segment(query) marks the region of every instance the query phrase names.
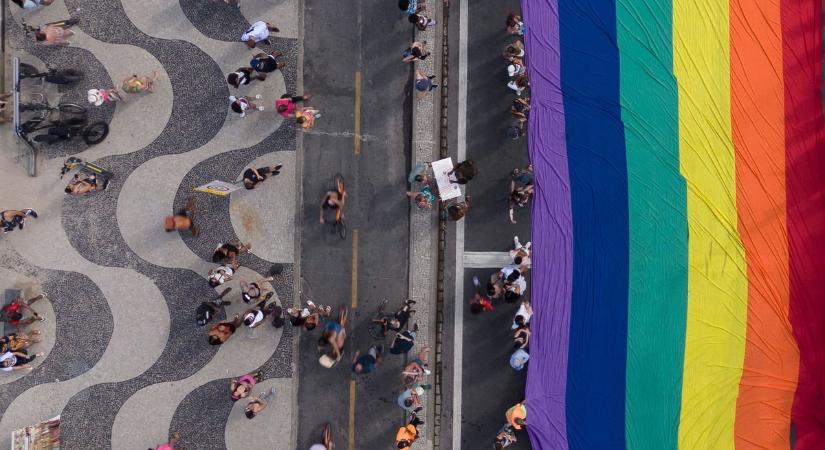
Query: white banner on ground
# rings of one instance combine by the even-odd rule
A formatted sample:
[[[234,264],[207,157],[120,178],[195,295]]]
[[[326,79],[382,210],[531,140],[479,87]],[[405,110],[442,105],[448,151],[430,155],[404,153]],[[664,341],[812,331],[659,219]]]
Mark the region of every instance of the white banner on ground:
[[[459,184],[455,183],[455,177],[446,175],[451,171],[452,171],[454,166],[451,157],[432,162],[432,167],[439,191],[441,199],[446,201],[451,199],[461,197],[461,192]]]
[[[221,196],[226,196],[237,190],[241,187],[240,185],[228,182],[217,180],[215,180],[204,185],[195,188],[195,192],[201,192]]]

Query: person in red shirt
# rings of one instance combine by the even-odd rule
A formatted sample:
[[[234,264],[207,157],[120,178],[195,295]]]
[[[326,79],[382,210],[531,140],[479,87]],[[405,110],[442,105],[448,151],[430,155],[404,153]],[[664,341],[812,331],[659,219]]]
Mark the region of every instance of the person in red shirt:
[[[309,100],[311,96],[310,95],[296,96],[286,93],[279,98],[275,102],[276,111],[285,118],[290,118],[295,113],[296,107],[296,103],[303,102]]]
[[[492,301],[489,297],[485,295],[477,276],[473,276],[473,283],[475,287],[475,291],[470,300],[470,309],[472,313],[477,314],[486,311],[491,311],[494,309]]]
[[[47,296],[43,293],[35,297],[26,301],[19,297],[13,300],[10,304],[4,305],[0,311],[0,321],[6,322],[15,327],[24,327],[34,322],[36,320],[43,321],[46,319],[40,316],[35,310],[30,307],[31,304]],[[24,319],[24,310],[30,311],[32,315]]]

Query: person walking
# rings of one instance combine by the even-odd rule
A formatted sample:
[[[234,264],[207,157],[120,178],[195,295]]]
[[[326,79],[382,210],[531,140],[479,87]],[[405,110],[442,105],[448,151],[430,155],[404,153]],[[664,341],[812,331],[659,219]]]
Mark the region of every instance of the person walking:
[[[153,450],[181,450],[177,445],[180,439],[180,434],[177,432],[173,432],[168,442],[158,446]]]
[[[5,233],[13,231],[15,227],[21,230],[23,229],[26,218],[29,217],[37,218],[39,214],[33,209],[29,208],[22,210],[7,210],[0,212],[0,226],[2,226],[4,234]]]
[[[34,336],[41,336],[41,330],[32,330],[27,333],[19,332],[11,333],[0,338],[0,353],[28,350],[27,349],[32,345],[41,342],[40,337],[31,337]]]
[[[226,342],[241,324],[242,322],[239,315],[235,315],[233,321],[222,321],[212,327],[208,334],[208,341],[210,345],[220,345]]]
[[[470,309],[471,313],[476,314],[486,311],[491,311],[494,309],[492,301],[484,292],[477,276],[473,276],[473,283],[475,291],[470,300]]]
[[[337,321],[331,321],[327,322],[324,328],[324,332],[318,342],[319,349],[325,347],[328,343],[332,350],[332,357],[335,362],[341,360],[343,348],[346,340],[346,329],[348,313],[347,307],[339,307],[339,316]]]
[[[195,212],[195,201],[193,197],[188,196],[184,208],[177,211],[174,215],[164,217],[164,228],[166,232],[187,230],[191,232],[193,236],[197,237],[199,234],[199,228],[194,224]]]
[[[419,31],[426,31],[427,28],[436,25],[436,20],[428,17],[421,13],[416,14],[412,14],[407,17],[410,23],[414,24]]]
[[[233,238],[229,243],[222,243],[217,246],[212,257],[212,262],[218,263],[229,260],[233,266],[237,266],[237,258],[240,254],[248,252],[251,248],[251,242],[243,243],[237,238]]]
[[[125,79],[122,83],[121,89],[125,92],[131,94],[137,94],[146,92],[151,93],[153,92],[154,84],[157,80],[159,75],[158,71],[154,71],[152,76],[139,76],[135,74]]]
[[[275,101],[275,107],[277,112],[282,116],[286,118],[292,117],[295,112],[298,103],[302,103],[310,99],[311,95],[306,95],[298,96],[286,93],[281,96],[280,98]]]
[[[55,0],[10,0],[15,4],[21,8],[25,10],[30,10],[35,9],[41,6],[48,6],[52,4]]]
[[[44,321],[47,319],[39,315],[30,305],[46,297],[46,293],[42,293],[25,301],[20,297],[15,298],[9,303],[3,306],[0,310],[0,322],[5,322],[14,327],[19,328],[25,327],[36,321]],[[26,310],[32,314],[28,317],[25,317]]]
[[[269,399],[275,394],[275,387],[273,387],[266,391],[259,394],[259,396],[255,397],[249,402],[245,408],[245,415],[247,419],[252,419],[267,407]]]
[[[360,350],[355,353],[352,359],[352,372],[357,375],[371,373],[380,363],[383,350],[383,346],[372,345],[366,354],[361,355]]]
[[[233,379],[230,384],[230,396],[233,402],[248,397],[251,393],[254,385],[262,380],[262,374],[259,372],[255,372],[257,373],[244,375],[236,379]]]
[[[47,45],[57,45],[68,46],[70,43],[69,38],[74,35],[73,31],[64,26],[59,26],[51,24],[46,25],[38,28],[35,32],[35,38],[37,42]]]
[[[25,350],[21,351],[9,351],[1,355],[0,356],[0,371],[7,372],[22,370],[31,370],[34,368],[29,364],[38,357],[42,357],[44,353],[39,353],[29,356]]]
[[[450,203],[445,209],[446,218],[450,221],[457,221],[461,219],[465,216],[469,209],[471,205],[471,197],[467,195],[462,202],[454,198]]]
[[[268,45],[270,44],[268,39],[271,32],[279,32],[279,29],[270,23],[263,21],[257,21],[250,26],[241,36],[239,41],[245,42],[248,48],[255,48],[258,43],[264,43]]]
[[[227,82],[229,84],[237,89],[242,85],[249,85],[253,79],[254,80],[264,81],[266,78],[266,74],[262,73],[257,73],[253,74],[254,69],[250,67],[242,67],[227,75]]]
[[[418,91],[417,96],[420,99],[424,98],[430,92],[434,89],[438,87],[438,85],[433,83],[433,79],[437,78],[435,75],[431,75],[427,76],[420,70],[416,68],[414,85],[416,90]]]
[[[276,70],[282,70],[286,66],[286,62],[279,59],[283,56],[283,53],[278,51],[274,51],[268,54],[266,53],[257,53],[250,62],[250,67],[260,73],[270,73]]]
[[[304,107],[295,112],[296,119],[296,123],[303,129],[310,129],[314,127],[315,119],[320,118],[321,114],[318,110],[310,107]]]
[[[230,109],[234,112],[240,115],[241,118],[246,117],[247,112],[260,111],[264,111],[264,107],[257,105],[253,102],[246,96],[229,96],[230,105]],[[254,99],[262,99],[261,95],[255,95]]]

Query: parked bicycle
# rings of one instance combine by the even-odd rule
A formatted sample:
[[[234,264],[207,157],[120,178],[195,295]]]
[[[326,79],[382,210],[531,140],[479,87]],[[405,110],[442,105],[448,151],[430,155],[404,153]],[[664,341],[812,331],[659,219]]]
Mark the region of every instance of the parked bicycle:
[[[20,124],[18,131],[21,136],[32,141],[48,145],[58,142],[80,138],[88,145],[95,145],[101,142],[108,136],[109,127],[106,122],[98,121],[88,124],[87,110],[84,106],[73,103],[63,103],[53,107],[45,99],[41,102],[31,103],[21,103],[19,107],[21,112],[30,111],[42,111],[41,115],[33,117]],[[44,129],[45,133],[30,136]],[[59,113],[57,118],[52,118],[55,112]]]
[[[36,67],[28,64],[20,63],[18,81],[26,79],[35,79],[40,78],[49,83],[63,85],[72,84],[81,81],[84,77],[84,72],[74,69],[58,69],[50,68],[43,72],[39,71]]]

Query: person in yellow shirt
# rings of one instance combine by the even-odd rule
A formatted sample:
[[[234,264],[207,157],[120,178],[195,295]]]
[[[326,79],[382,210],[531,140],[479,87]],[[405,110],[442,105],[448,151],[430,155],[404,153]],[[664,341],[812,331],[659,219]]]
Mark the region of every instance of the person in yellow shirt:
[[[419,425],[423,425],[424,421],[413,415],[409,423],[399,428],[399,429],[396,435],[396,445],[398,449],[403,449],[410,448],[418,437],[418,432],[417,428]]]
[[[518,403],[506,411],[506,417],[507,423],[511,426],[516,430],[521,430],[522,426],[526,425],[527,412],[526,407],[523,402]]]

